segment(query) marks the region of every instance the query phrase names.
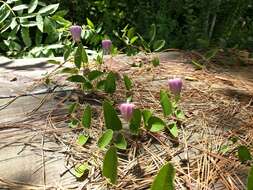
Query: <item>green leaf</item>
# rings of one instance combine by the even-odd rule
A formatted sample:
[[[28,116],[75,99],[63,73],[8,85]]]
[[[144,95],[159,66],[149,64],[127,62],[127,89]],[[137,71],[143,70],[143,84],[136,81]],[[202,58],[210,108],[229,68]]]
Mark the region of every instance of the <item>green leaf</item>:
[[[38,29],[42,32],[43,32],[43,27],[44,25],[42,16],[38,14],[36,17],[36,21]]]
[[[109,72],[106,78],[104,86],[104,89],[106,93],[110,93],[111,94],[115,92],[116,88],[116,77],[114,73],[113,72]]]
[[[173,186],[175,174],[175,170],[172,164],[168,163],[162,167],[157,175],[154,180],[151,187],[151,190],[174,190],[174,184]]]
[[[65,19],[61,16],[57,15],[55,15],[51,18],[54,20],[59,24],[67,28],[71,26],[73,24],[71,22]]]
[[[130,43],[131,44],[133,44],[138,38],[138,36],[133,36],[135,37],[131,38]]]
[[[22,28],[21,30],[21,34],[24,44],[25,42],[26,47],[30,47],[32,44],[32,43],[29,32],[29,28]]]
[[[28,9],[28,5],[24,4],[22,4],[20,5],[15,6],[11,9],[14,11],[20,11],[26,9]]]
[[[82,146],[85,145],[89,138],[90,137],[82,134],[80,135],[79,136],[77,142],[78,144]]]
[[[75,177],[80,178],[84,175],[85,172],[89,170],[89,166],[88,163],[82,163],[84,164],[79,164],[76,166],[75,167],[75,175],[74,173]]]
[[[47,17],[44,17],[43,32],[48,33],[51,38],[52,38],[52,35],[54,38],[54,35],[51,34],[55,34],[57,30],[56,29],[53,22],[52,22],[51,18],[50,18],[46,16]],[[57,37],[58,39],[58,34]]]
[[[104,74],[104,73],[98,70],[92,70],[94,71],[90,71],[88,74],[87,78],[91,81],[96,79]]]
[[[95,28],[93,22],[88,18],[86,18],[88,26],[92,29],[94,29]]]
[[[141,124],[141,117],[142,115],[140,110],[138,109],[134,109],[132,118],[131,119],[129,127],[131,132],[136,135],[140,132],[139,131]]]
[[[69,105],[68,110],[69,115],[70,114],[74,113],[76,109],[78,104],[77,103],[73,103]]]
[[[160,102],[163,110],[164,116],[168,116],[172,114],[172,104],[170,100],[169,99],[167,92],[166,92],[163,90],[161,90],[160,93]]]
[[[184,112],[183,111],[178,109],[178,110],[175,111],[175,114],[178,119],[184,119],[185,117]]]
[[[38,3],[38,0],[31,0],[30,4],[29,5],[28,12],[29,14],[34,12],[34,11],[37,7]]]
[[[116,147],[113,146],[106,152],[103,163],[103,168],[102,173],[104,177],[109,178],[109,179],[112,184],[116,184],[117,180],[117,170],[118,162],[117,151]]]
[[[107,129],[99,139],[98,142],[98,147],[102,149],[103,149],[108,145],[109,145],[113,137],[113,130],[109,129]]]
[[[252,166],[249,172],[247,180],[247,190],[253,190],[253,166]]]
[[[72,121],[71,119],[69,123],[68,121],[68,126],[71,128],[75,128],[79,125],[79,121],[76,119],[72,119]]]
[[[74,58],[74,62],[77,68],[80,69],[81,68],[82,60],[82,49],[83,47],[81,43],[78,45],[78,46],[77,50],[76,50]]]
[[[176,138],[178,137],[178,130],[177,125],[174,121],[173,123],[169,125],[169,130],[172,135]]]
[[[127,75],[123,75],[124,79],[124,83],[126,88],[128,91],[131,90],[132,86],[132,82],[128,76]]]
[[[9,16],[11,12],[7,6],[8,5],[3,4],[0,8],[0,23],[3,23]]]
[[[67,67],[63,69],[62,68],[61,73],[77,74],[78,73],[78,69],[74,68]]]
[[[65,49],[64,54],[64,61],[66,61],[69,57],[72,51],[72,50],[71,46],[67,46]]]
[[[152,115],[148,121],[148,128],[149,128],[151,132],[158,132],[162,130],[163,130],[166,125],[163,120],[157,117],[153,116]]]
[[[127,35],[127,36],[130,40],[131,39],[134,37],[135,32],[135,28],[133,27],[132,27],[128,30]],[[138,37],[137,36],[137,38],[138,38]]]
[[[42,42],[42,36],[43,38],[42,34],[43,35],[39,30],[36,30],[35,38],[35,42],[36,46],[40,46]]]
[[[88,104],[84,110],[82,118],[82,123],[83,127],[88,128],[90,128],[91,122],[91,118],[92,112],[91,114],[91,109],[90,104],[89,106]]]
[[[40,14],[47,15],[52,14],[58,9],[59,5],[59,3],[55,4],[53,4],[46,6],[42,8],[37,12]]]
[[[123,135],[121,133],[119,134],[118,134],[114,143],[115,146],[119,149],[126,150],[127,146],[127,142]]]
[[[107,129],[111,129],[115,131],[118,130],[122,129],[122,124],[115,110],[111,104],[107,101],[104,101],[103,106],[103,111],[104,115],[105,125]]]
[[[87,79],[86,80],[83,76],[79,75],[73,75],[68,78],[66,79],[71,82],[81,83],[85,83]]]
[[[243,146],[239,146],[238,149],[238,156],[240,161],[243,162],[247,161],[252,159],[251,154],[248,148],[247,147],[242,145]]]
[[[156,26],[157,25],[153,24],[152,23],[151,28],[149,32],[150,42],[149,41],[150,45],[154,40],[156,35]]]
[[[37,22],[33,21],[25,21],[27,22],[23,22],[22,21],[21,26],[26,27],[33,27],[37,26]]]
[[[152,112],[149,110],[143,110],[142,113],[144,124],[146,128],[148,125],[148,121],[152,115]]]
[[[153,45],[153,49],[154,51],[158,51],[162,49],[165,45],[165,40],[158,40],[156,41],[155,41]]]

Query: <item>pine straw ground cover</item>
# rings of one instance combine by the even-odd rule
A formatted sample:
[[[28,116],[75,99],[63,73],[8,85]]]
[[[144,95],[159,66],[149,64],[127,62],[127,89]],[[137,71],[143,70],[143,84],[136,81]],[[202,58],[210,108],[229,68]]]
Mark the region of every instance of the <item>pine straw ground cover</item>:
[[[151,133],[144,130],[138,138],[128,135],[128,150],[119,152],[118,182],[116,186],[110,186],[101,174],[101,169],[103,158],[105,152],[98,149],[97,141],[103,130],[103,115],[101,109],[101,104],[106,94],[100,93],[83,95],[74,90],[70,95],[61,97],[58,106],[53,110],[42,113],[37,111],[22,124],[16,124],[17,127],[29,128],[34,130],[34,125],[48,138],[59,143],[61,148],[53,151],[63,151],[66,156],[66,166],[71,169],[76,163],[89,162],[89,171],[80,184],[74,186],[68,185],[60,187],[47,187],[22,184],[23,189],[68,189],[72,188],[81,189],[124,189],[135,190],[148,189],[160,167],[167,162],[173,163],[176,169],[175,189],[204,190],[217,190],[226,189],[230,190],[245,189],[247,175],[251,162],[242,163],[238,160],[237,153],[238,146],[245,145],[252,151],[253,135],[253,83],[252,66],[239,67],[231,66],[207,65],[203,70],[196,70],[193,65],[189,64],[189,58],[188,54],[175,53],[174,59],[166,53],[160,53],[160,66],[154,67],[149,63],[150,55],[141,55],[129,58],[122,56],[107,59],[104,68],[126,74],[134,80],[133,99],[138,108],[152,108],[157,115],[163,115],[159,101],[159,89],[167,89],[167,79],[176,76],[183,77],[184,83],[180,105],[185,113],[186,117],[180,128],[179,138],[172,138],[167,132],[157,133]],[[91,104],[94,117],[91,129],[85,130],[91,138],[83,148],[76,144],[76,138],[83,129],[79,128],[71,129],[66,126],[68,119],[63,102],[78,99],[81,103],[86,102]],[[122,79],[119,79],[117,90],[113,97],[117,105],[125,100],[125,92]],[[0,184],[17,190],[21,185],[16,183],[0,180]],[[142,67],[130,67],[132,62],[136,64],[143,63]],[[42,124],[40,118],[45,118],[46,122]],[[35,124],[39,121],[41,125]],[[64,83],[61,79],[60,83]]]

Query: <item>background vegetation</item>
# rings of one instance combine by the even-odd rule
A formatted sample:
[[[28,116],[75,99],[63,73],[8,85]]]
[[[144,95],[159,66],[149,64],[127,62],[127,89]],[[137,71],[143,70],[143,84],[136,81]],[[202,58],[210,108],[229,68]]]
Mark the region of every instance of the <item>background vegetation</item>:
[[[195,49],[230,48],[253,50],[253,2],[250,0],[213,0],[209,1],[199,0],[127,0],[60,0],[45,0],[41,2],[37,0],[8,0],[11,7],[22,5],[27,5],[27,8],[23,7],[19,10],[12,11],[17,15],[9,14],[7,20],[5,17],[7,8],[2,6],[4,1],[0,1],[0,22],[0,53],[12,56],[34,56],[32,57],[62,55],[61,47],[67,43],[68,33],[68,29],[71,23],[88,26],[84,37],[85,45],[92,49],[99,49],[101,40],[108,37],[113,40],[113,44],[120,48],[125,48],[129,54],[137,53],[130,48],[140,46],[143,47],[138,49],[152,50],[159,48],[161,44],[152,44],[154,40],[150,35],[154,29],[154,23],[156,27],[156,35],[155,40],[166,40],[165,48]],[[42,7],[49,5],[57,5],[59,2],[59,9],[57,6],[45,13],[41,14],[43,19],[38,19],[37,15]],[[38,1],[38,4],[34,10],[29,12],[29,5]],[[13,17],[17,18],[20,28],[15,28],[13,21]],[[38,29],[33,28],[37,21]],[[43,25],[38,23],[38,21],[43,22]],[[143,43],[143,39],[149,43]],[[11,27],[6,29],[6,25]],[[19,50],[23,50],[21,54]]]

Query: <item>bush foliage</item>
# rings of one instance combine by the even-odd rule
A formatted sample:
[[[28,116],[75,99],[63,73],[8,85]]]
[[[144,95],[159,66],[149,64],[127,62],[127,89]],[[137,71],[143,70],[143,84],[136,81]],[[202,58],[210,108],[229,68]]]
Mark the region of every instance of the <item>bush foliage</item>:
[[[95,23],[102,23],[106,33],[113,37],[113,30],[119,31],[128,24],[137,28],[137,32],[147,37],[150,25],[155,23],[157,27],[157,38],[166,40],[166,47],[191,49],[202,48],[206,48],[212,46],[221,47],[223,48],[230,47],[253,49],[253,4],[251,0],[213,0],[209,1],[197,0],[127,0],[101,0],[97,1],[91,0],[46,0],[50,3],[55,3],[59,2],[62,9],[69,9],[68,19],[79,24],[86,23],[86,17],[90,18]]]

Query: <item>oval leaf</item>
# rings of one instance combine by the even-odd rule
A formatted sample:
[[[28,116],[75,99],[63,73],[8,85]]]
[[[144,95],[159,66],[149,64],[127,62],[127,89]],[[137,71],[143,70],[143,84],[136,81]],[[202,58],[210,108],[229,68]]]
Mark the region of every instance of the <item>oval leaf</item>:
[[[42,16],[38,14],[36,17],[36,21],[38,29],[42,32],[43,32],[43,28],[44,24],[43,25],[43,20]]]
[[[152,112],[149,110],[143,110],[142,113],[144,124],[146,128],[148,125],[148,121],[152,115]]]
[[[151,190],[174,190],[174,184],[173,186],[175,174],[175,170],[172,164],[168,163],[162,167],[157,175],[154,180],[152,184]]]
[[[90,137],[85,135],[81,134],[83,135],[79,135],[77,142],[78,144],[82,146],[85,145],[89,138]]]
[[[164,115],[164,116],[168,116],[172,114],[172,104],[170,100],[169,99],[168,95],[165,91],[161,90],[160,93],[160,103],[161,103]]]
[[[111,129],[115,131],[118,130],[122,129],[122,124],[115,110],[111,104],[109,102],[105,101],[103,104],[103,108],[105,123],[105,125],[107,129]]]
[[[166,126],[163,120],[157,117],[153,116],[148,120],[148,128],[149,128],[151,132],[158,132],[164,129],[165,125]]]
[[[66,79],[71,82],[81,83],[85,83],[87,81],[83,76],[79,75],[73,75],[68,78]]]
[[[88,163],[82,163],[84,164],[79,164],[76,166],[75,167],[75,175],[77,178],[81,178],[84,174],[85,172],[89,170],[89,168]]]
[[[133,112],[133,115],[131,120],[130,123],[129,127],[131,132],[136,135],[140,132],[139,131],[141,124],[141,115],[142,117],[141,112],[139,109],[135,109]]]
[[[46,15],[52,14],[58,9],[59,5],[59,3],[55,4],[52,4],[44,7],[39,10],[38,13]]]
[[[127,142],[123,135],[122,134],[118,134],[116,138],[115,143],[114,143],[117,148],[119,149],[126,150],[127,146]]]
[[[107,76],[105,81],[104,88],[104,89],[106,93],[110,93],[111,94],[115,92],[116,88],[116,78],[114,73],[112,72],[110,72]]]
[[[103,163],[103,168],[102,172],[103,176],[104,176],[109,179],[112,184],[116,184],[117,178],[117,170],[118,162],[117,151],[116,147],[113,147],[113,146],[106,152]]]
[[[165,45],[165,40],[158,40],[156,41],[155,41],[153,45],[153,49],[154,51],[158,51],[162,49]]]
[[[89,71],[87,78],[91,81],[96,79],[104,74],[104,73],[98,70],[94,70],[90,72]]]
[[[32,12],[37,8],[38,2],[38,0],[32,0],[29,5],[28,11],[29,15],[30,13],[34,13]]]
[[[102,149],[103,149],[108,145],[109,145],[113,137],[113,130],[109,129],[107,129],[99,139],[98,142],[98,147]]]
[[[82,119],[82,123],[83,127],[88,128],[90,128],[91,122],[91,109],[90,105],[87,105],[83,113]]]
[[[21,34],[24,44],[25,42],[26,47],[30,47],[32,44],[32,43],[29,32],[29,28],[22,28],[21,30]]]

